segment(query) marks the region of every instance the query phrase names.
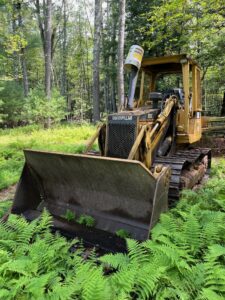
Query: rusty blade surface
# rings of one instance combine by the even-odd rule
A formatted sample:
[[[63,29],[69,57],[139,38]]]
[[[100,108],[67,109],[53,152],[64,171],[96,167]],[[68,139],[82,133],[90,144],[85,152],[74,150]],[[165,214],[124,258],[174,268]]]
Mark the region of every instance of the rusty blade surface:
[[[40,210],[45,206],[53,216],[64,216],[67,210],[73,211],[78,218],[81,214],[89,215],[95,218],[96,223],[95,228],[108,232],[113,233],[120,229],[124,229],[134,238],[141,240],[148,238],[149,230],[154,224],[158,218],[161,211],[164,211],[167,207],[167,196],[168,188],[164,183],[164,174],[156,180],[149,170],[148,171],[144,165],[137,161],[132,161],[121,159],[87,156],[89,155],[76,155],[24,150],[26,162],[17,190],[13,205],[12,212],[19,213],[24,213],[28,210]]]

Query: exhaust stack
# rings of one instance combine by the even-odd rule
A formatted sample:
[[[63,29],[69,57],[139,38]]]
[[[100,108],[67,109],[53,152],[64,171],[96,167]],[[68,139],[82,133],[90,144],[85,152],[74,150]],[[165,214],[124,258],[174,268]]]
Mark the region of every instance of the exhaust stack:
[[[144,52],[143,48],[137,45],[133,45],[130,49],[127,57],[125,61],[125,68],[130,71],[130,76],[129,87],[128,98],[127,109],[132,110],[133,108],[133,103],[135,92],[138,76],[139,71],[141,66],[142,59],[144,54]]]

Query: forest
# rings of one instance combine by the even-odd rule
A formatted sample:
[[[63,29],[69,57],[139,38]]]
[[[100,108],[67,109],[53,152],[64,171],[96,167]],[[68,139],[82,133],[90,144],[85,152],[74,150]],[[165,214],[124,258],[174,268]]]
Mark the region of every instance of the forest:
[[[54,123],[64,120],[98,121],[108,113],[116,111],[119,106],[119,99],[124,92],[121,88],[121,65],[131,45],[136,44],[142,46],[147,56],[160,56],[173,54],[186,53],[198,61],[202,68],[203,108],[206,112],[215,115],[220,115],[224,92],[225,69],[224,64],[224,4],[222,0],[196,0],[146,1],[126,0],[126,10],[121,11],[121,1],[64,0],[60,1],[0,1],[0,123],[2,127],[12,127],[36,123],[48,125],[49,120]],[[124,82],[126,96],[128,79],[126,74]]]
[[[23,0],[0,0],[0,299],[9,300],[219,300],[225,299],[225,70],[225,0]],[[157,111],[158,115],[146,125],[142,119],[136,132],[136,139],[124,157],[105,152],[110,143],[104,132],[109,131],[110,114],[126,112],[125,118],[116,120],[131,121],[136,107],[124,109],[124,105],[131,93],[130,83],[132,78],[124,64],[131,45],[139,45],[144,51],[144,59],[153,59],[185,55],[184,62],[179,62],[182,72],[191,72],[188,83],[193,94],[185,99],[173,94],[161,99],[161,106],[153,107],[151,113]],[[138,239],[127,228],[140,226],[141,231],[147,223],[141,223],[145,214],[142,204],[134,205],[144,194],[146,189],[150,206],[148,213],[147,237]],[[118,223],[115,230],[102,229],[105,216],[102,207],[108,199],[113,199],[110,205],[114,208],[112,220]],[[132,135],[121,128],[113,137],[120,143],[112,146],[113,151],[126,151]],[[160,87],[165,94],[171,87],[187,88],[180,78],[172,75],[159,80]],[[107,240],[103,237],[103,242],[125,245],[122,251],[109,251],[96,242],[96,233],[102,234],[108,230]],[[96,201],[99,211],[94,215],[91,207],[82,212],[82,205],[76,211],[79,195],[83,200],[81,191],[88,196],[89,205]],[[204,131],[203,116],[211,117],[215,126],[224,121],[221,131]],[[57,220],[69,227],[83,229],[84,239],[57,228]],[[172,179],[179,180],[179,199],[169,199]],[[126,212],[122,211],[123,206],[140,216],[127,222],[132,224],[125,228]],[[185,135],[189,137],[198,142],[194,147],[181,138]],[[188,125],[175,123],[180,121],[188,109]],[[167,209],[160,209],[166,194]],[[204,147],[199,157],[194,151],[200,147]],[[190,61],[191,68],[185,69],[183,65]],[[153,210],[161,211],[154,220]],[[119,207],[114,206],[121,193]],[[89,232],[93,242],[85,240]],[[200,106],[195,104],[198,92]],[[152,92],[153,97],[160,97],[159,93]],[[44,155],[50,159],[45,166]],[[29,212],[33,214],[39,217],[29,218]],[[35,154],[43,158],[35,161]],[[203,122],[194,127],[192,122]],[[195,173],[204,172],[199,178]],[[196,178],[195,184],[187,185]],[[135,167],[139,175],[133,174]],[[181,117],[173,117],[181,112]]]

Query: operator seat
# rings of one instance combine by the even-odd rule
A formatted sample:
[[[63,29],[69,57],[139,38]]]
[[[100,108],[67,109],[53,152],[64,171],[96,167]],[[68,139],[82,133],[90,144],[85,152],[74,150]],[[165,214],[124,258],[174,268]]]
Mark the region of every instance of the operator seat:
[[[162,100],[163,102],[163,97],[162,93],[158,92],[150,92],[149,95],[149,100],[147,100],[151,102],[152,109],[157,109],[161,108]]]
[[[181,88],[172,88],[174,89],[167,90],[164,94],[164,100],[168,98],[172,95],[178,96],[177,97],[178,99],[180,104],[184,104],[184,90]]]

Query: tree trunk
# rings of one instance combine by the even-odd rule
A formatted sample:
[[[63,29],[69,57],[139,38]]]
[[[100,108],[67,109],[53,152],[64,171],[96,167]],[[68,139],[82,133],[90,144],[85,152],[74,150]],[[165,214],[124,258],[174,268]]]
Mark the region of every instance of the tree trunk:
[[[118,73],[117,77],[118,85],[118,95],[119,105],[122,109],[122,107],[124,103],[124,45],[125,25],[125,6],[126,0],[119,0],[119,28],[118,47],[118,69],[117,73]]]
[[[52,52],[51,45],[52,47],[51,38],[52,34],[51,30],[52,26],[52,0],[48,0],[46,1],[45,18],[45,54],[44,52],[45,58],[45,90],[46,96],[49,102],[51,99],[51,72]],[[51,120],[48,118],[46,125],[49,129]]]
[[[18,82],[19,78],[18,61],[18,55],[16,51],[14,51],[13,54],[13,76],[15,81]],[[14,36],[16,33],[16,8],[14,3],[13,7],[12,22],[12,30]]]
[[[95,9],[94,30],[94,38],[93,59],[93,121],[96,122],[100,120],[100,94],[99,77],[100,53],[100,45],[101,35],[102,15],[102,0],[95,0]]]
[[[116,112],[117,111],[116,100],[116,74],[112,76],[111,77],[111,110],[112,112]],[[112,66],[115,66],[116,62],[115,61],[115,54],[112,54]]]
[[[45,15],[45,54],[44,52],[45,58],[45,89],[46,95],[49,101],[51,98],[51,36],[52,16],[52,2],[51,0],[47,0],[46,4]]]
[[[23,47],[21,50],[21,62],[23,77],[23,82],[24,96],[27,97],[29,93],[29,84],[27,70],[25,55],[25,50]]]
[[[63,34],[62,51],[62,81],[61,92],[63,96],[66,96],[67,92],[66,90],[67,84],[67,76],[66,72],[67,66],[67,0],[63,0]]]
[[[43,53],[45,53],[45,34],[43,25],[42,20],[40,5],[40,4],[39,0],[36,0],[35,4],[37,17],[38,21],[38,24],[41,38],[43,50]]]
[[[221,116],[225,116],[225,93],[224,91],[223,98],[223,99],[221,111]]]
[[[29,83],[28,79],[27,68],[25,54],[25,48],[21,48],[21,65],[23,77],[23,82],[24,96],[27,97],[29,93]],[[19,1],[16,5],[18,12],[18,24],[20,28],[21,32],[22,30],[23,24],[21,12],[21,4]]]
[[[110,83],[111,89],[111,111],[113,112],[117,112],[116,99],[117,95],[116,80],[117,82],[116,65],[116,55],[117,49],[116,36],[117,22],[116,17],[115,15],[113,19],[112,30],[112,38],[111,42],[112,46],[111,51],[111,67],[114,68],[115,72],[115,73],[113,72],[111,76],[111,85]]]

